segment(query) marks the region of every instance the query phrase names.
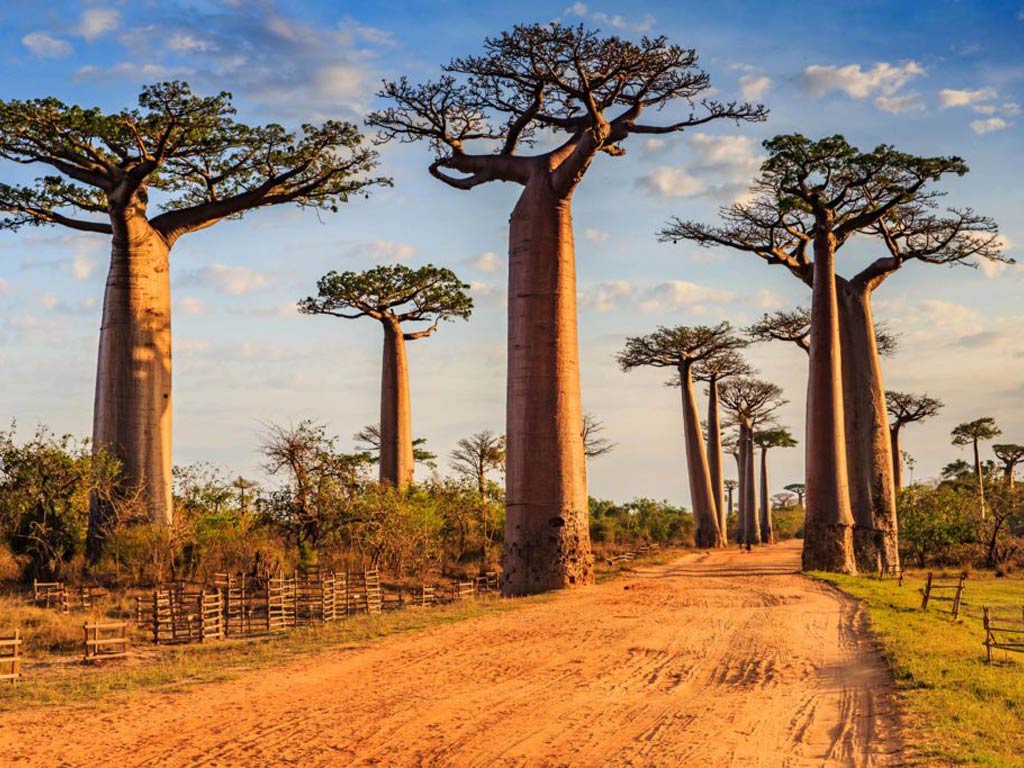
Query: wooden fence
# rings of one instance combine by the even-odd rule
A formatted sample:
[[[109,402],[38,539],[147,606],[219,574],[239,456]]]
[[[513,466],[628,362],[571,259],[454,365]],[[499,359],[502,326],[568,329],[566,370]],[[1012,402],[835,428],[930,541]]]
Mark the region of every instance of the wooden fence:
[[[983,620],[985,632],[985,644],[988,662],[992,662],[992,650],[996,649],[1020,653],[1024,653],[1024,607],[1022,607],[1020,616],[1013,618],[993,617],[989,607],[983,607]],[[1018,626],[1011,626],[1015,621],[1019,621]]]
[[[128,653],[128,645],[127,622],[99,622],[87,623],[83,625],[84,635],[84,661],[88,662],[126,657]]]
[[[21,678],[21,662],[22,656],[21,652],[23,641],[19,630],[15,630],[12,636],[0,636],[0,681],[9,681],[15,685]]]
[[[964,584],[968,574],[963,573],[952,583],[942,583],[929,572],[927,576],[925,587],[922,591],[923,596],[921,609],[927,611],[931,602],[951,603],[948,611],[953,618],[958,618],[963,599]],[[946,592],[952,590],[952,595],[946,597]]]
[[[64,614],[68,614],[70,605],[67,587],[63,582],[41,582],[33,579],[33,602],[36,606],[49,609],[53,608]]]
[[[155,590],[152,594],[149,616],[154,644],[173,644],[210,641],[224,638],[225,632],[223,599],[220,591],[201,588],[197,591],[180,585],[172,589]]]

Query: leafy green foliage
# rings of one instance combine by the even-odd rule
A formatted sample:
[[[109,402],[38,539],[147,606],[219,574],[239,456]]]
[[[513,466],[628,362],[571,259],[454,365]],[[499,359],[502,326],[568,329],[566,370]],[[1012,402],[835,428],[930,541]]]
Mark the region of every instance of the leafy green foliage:
[[[672,506],[668,502],[642,498],[623,504],[617,504],[612,501],[590,498],[590,531],[592,542],[610,545],[632,545],[640,543],[679,544],[692,546],[694,539],[694,523],[692,514],[684,508]]]

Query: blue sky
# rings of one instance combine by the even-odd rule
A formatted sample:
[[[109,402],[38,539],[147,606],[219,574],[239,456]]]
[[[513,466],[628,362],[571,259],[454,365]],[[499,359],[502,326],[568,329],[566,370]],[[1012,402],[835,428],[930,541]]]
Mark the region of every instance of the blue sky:
[[[1011,255],[1021,259],[1024,162],[1024,2],[656,2],[613,3],[378,2],[31,2],[8,0],[0,6],[0,99],[54,95],[68,101],[114,109],[133,104],[141,83],[183,78],[199,91],[231,90],[243,120],[296,123],[334,117],[357,120],[377,103],[373,93],[382,77],[432,78],[447,58],[478,52],[481,40],[516,23],[562,19],[624,35],[659,34],[698,50],[720,98],[751,98],[770,107],[770,119],[760,126],[719,124],[652,143],[631,139],[626,158],[599,157],[575,196],[583,398],[619,448],[590,467],[592,495],[622,499],[648,495],[686,504],[678,393],[663,387],[658,371],[619,372],[612,357],[626,336],[648,332],[659,324],[748,323],[767,310],[806,303],[807,291],[788,274],[745,255],[658,244],[653,236],[670,215],[712,220],[718,206],[741,194],[758,167],[761,139],[793,130],[815,137],[841,132],[861,148],[885,142],[917,154],[961,154],[973,172],[943,185],[950,204],[968,205],[997,219]],[[469,322],[446,324],[434,338],[411,345],[414,431],[444,456],[459,437],[483,428],[501,429],[504,417],[504,271],[507,221],[517,190],[501,183],[467,193],[446,188],[426,175],[426,146],[382,147],[382,169],[397,185],[326,216],[285,209],[262,211],[184,238],[171,254],[175,313],[175,456],[178,463],[207,459],[238,472],[255,473],[260,423],[316,417],[344,438],[377,419],[381,330],[372,322],[300,317],[292,309],[328,269],[361,269],[395,260],[449,265],[472,284],[478,308]],[[964,454],[948,444],[948,432],[957,422],[990,414],[1003,426],[1005,442],[1024,442],[1023,271],[951,269],[911,264],[878,290],[875,313],[902,334],[902,350],[884,365],[888,388],[930,392],[948,403],[941,417],[904,433],[919,478]],[[0,419],[88,435],[100,304],[108,245],[102,237],[49,229],[0,234]],[[797,348],[760,345],[749,351],[764,376],[782,383],[791,402],[781,413],[781,422],[802,434],[805,358]],[[773,464],[776,487],[800,479],[803,450],[779,451]],[[871,243],[855,243],[840,258],[840,271],[850,272],[876,252]],[[0,163],[0,179],[22,178],[22,172]]]

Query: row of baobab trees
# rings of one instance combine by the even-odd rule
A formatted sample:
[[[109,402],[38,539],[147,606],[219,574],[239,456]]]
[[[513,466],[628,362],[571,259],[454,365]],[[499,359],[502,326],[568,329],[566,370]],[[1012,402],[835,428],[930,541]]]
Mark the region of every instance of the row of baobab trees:
[[[382,107],[365,117],[377,140],[424,143],[432,153],[429,174],[461,192],[498,180],[521,187],[509,224],[505,591],[520,594],[592,582],[579,377],[572,196],[596,158],[622,158],[634,137],[666,136],[714,122],[762,122],[769,116],[764,105],[714,100],[709,75],[699,67],[697,53],[658,36],[632,41],[575,25],[522,25],[484,41],[480,54],[450,60],[439,78],[416,83],[404,77],[382,85]],[[268,206],[290,205],[331,211],[392,181],[375,174],[379,159],[354,124],[331,120],[292,131],[275,124],[252,126],[236,120],[230,94],[197,96],[181,81],[144,87],[136,108],[107,112],[49,98],[0,101],[0,153],[9,179],[17,165],[48,170],[32,183],[0,183],[1,226],[56,225],[111,238],[111,254],[101,322],[92,443],[120,457],[126,486],[139,488],[155,522],[169,523],[171,514],[171,348],[170,253],[181,237]],[[871,301],[875,289],[906,264],[973,264],[979,259],[1001,259],[994,222],[968,209],[940,210],[935,185],[943,176],[968,172],[958,157],[917,157],[884,145],[862,152],[838,135],[816,141],[794,133],[765,142],[768,156],[754,185],[752,201],[727,207],[717,225],[673,219],[661,232],[661,240],[729,248],[787,270],[811,290],[806,450],[806,567],[844,572],[897,557],[893,474]],[[849,279],[836,274],[836,255],[855,236],[869,237],[881,255]],[[96,499],[91,512],[89,551],[97,555],[110,511]],[[701,487],[697,502],[710,530],[701,543],[718,544],[709,515],[715,490]]]

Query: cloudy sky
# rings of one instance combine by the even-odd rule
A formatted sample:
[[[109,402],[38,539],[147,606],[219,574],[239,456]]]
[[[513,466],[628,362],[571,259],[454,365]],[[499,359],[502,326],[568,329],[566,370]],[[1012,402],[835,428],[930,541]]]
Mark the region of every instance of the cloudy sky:
[[[762,139],[794,130],[815,137],[841,132],[863,149],[884,142],[916,154],[961,154],[972,167],[968,177],[944,183],[950,205],[971,206],[998,219],[1011,256],[1024,257],[1024,151],[1024,2],[1017,0],[800,1],[726,0],[719,2],[513,3],[455,1],[153,0],[132,3],[6,0],[0,9],[0,99],[54,95],[66,101],[115,109],[132,105],[141,84],[177,77],[203,92],[231,90],[243,120],[291,124],[333,117],[357,120],[376,104],[374,92],[382,76],[434,77],[447,58],[478,52],[482,39],[520,22],[561,19],[628,36],[659,34],[698,50],[720,98],[761,100],[772,110],[767,124],[717,125],[656,141],[630,140],[625,158],[599,157],[575,196],[584,407],[601,419],[617,449],[590,467],[592,495],[623,500],[644,495],[686,504],[678,396],[655,370],[620,373],[612,358],[626,336],[648,332],[660,324],[749,323],[765,311],[807,302],[807,290],[787,273],[744,255],[656,243],[655,233],[670,215],[713,220],[717,207],[741,194],[759,166]],[[506,224],[517,190],[500,183],[466,193],[447,188],[427,176],[428,150],[421,146],[386,146],[381,151],[383,169],[397,184],[332,215],[270,209],[184,238],[171,254],[175,315],[175,457],[178,464],[207,459],[234,471],[255,472],[260,424],[316,417],[344,438],[377,419],[381,331],[371,322],[297,316],[293,307],[328,269],[360,269],[395,261],[451,265],[472,286],[478,308],[469,322],[446,324],[434,338],[411,345],[414,431],[444,456],[460,436],[485,428],[501,430],[504,416],[504,306]],[[944,463],[967,455],[948,444],[949,429],[960,421],[991,415],[1002,425],[1006,441],[1024,442],[1024,272],[1017,268],[953,269],[911,264],[878,290],[875,311],[902,337],[899,355],[885,364],[887,387],[936,395],[948,404],[941,417],[904,433],[917,477],[933,476]],[[44,229],[0,233],[0,423],[16,418],[25,432],[39,422],[81,435],[89,433],[96,342],[108,244],[103,237]],[[783,385],[791,402],[780,415],[783,423],[801,434],[806,360],[796,347],[762,345],[749,350],[762,375]],[[803,450],[779,451],[773,469],[777,487],[801,478]],[[860,242],[840,256],[840,271],[852,272],[878,249]],[[0,178],[21,177],[0,163]]]

